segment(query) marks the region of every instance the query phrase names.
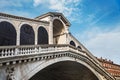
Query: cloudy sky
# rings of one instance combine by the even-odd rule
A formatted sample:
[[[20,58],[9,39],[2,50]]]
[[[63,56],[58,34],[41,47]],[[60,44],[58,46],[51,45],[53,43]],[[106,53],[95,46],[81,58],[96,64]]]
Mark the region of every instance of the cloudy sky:
[[[3,12],[15,15],[22,16],[30,18],[35,18],[35,17],[48,12],[60,12],[64,14],[67,19],[71,22],[70,32],[83,44],[88,48],[90,52],[92,52],[94,56],[110,59],[116,63],[120,64],[120,0],[0,0],[0,12]]]

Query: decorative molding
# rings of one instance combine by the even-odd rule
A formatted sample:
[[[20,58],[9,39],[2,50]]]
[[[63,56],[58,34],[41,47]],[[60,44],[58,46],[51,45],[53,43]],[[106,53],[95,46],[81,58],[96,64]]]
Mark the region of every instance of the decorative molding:
[[[16,80],[14,75],[15,75],[14,71],[15,73],[15,67],[11,66],[6,68],[6,72],[7,76],[6,74],[6,80]]]

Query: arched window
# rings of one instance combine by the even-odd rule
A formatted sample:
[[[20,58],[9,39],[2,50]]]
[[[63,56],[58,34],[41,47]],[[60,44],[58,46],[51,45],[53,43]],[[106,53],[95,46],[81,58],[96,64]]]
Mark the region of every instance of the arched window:
[[[70,41],[70,45],[74,46],[75,48],[76,46],[76,45],[74,41]]]
[[[34,45],[35,37],[34,36],[34,32],[33,28],[29,25],[28,24],[24,24],[24,26],[23,24],[20,30],[20,45]]]
[[[4,21],[2,22],[0,22],[0,46],[7,46],[12,45],[16,45],[16,31],[14,27],[11,23]]]
[[[48,44],[48,35],[47,30],[43,27],[39,27],[38,30],[38,44]]]
[[[82,50],[82,48],[80,46],[76,47]]]

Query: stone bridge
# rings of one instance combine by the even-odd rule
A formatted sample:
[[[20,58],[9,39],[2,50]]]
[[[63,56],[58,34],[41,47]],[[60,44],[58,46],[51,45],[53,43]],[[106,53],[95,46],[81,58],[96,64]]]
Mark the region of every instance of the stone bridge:
[[[62,13],[50,12],[45,14],[44,14],[35,18],[36,19],[32,19],[16,16],[3,13],[0,13],[0,80],[115,80],[115,78],[108,73],[101,65],[99,61],[84,47],[79,41],[72,36],[69,31],[70,23],[64,16]]]

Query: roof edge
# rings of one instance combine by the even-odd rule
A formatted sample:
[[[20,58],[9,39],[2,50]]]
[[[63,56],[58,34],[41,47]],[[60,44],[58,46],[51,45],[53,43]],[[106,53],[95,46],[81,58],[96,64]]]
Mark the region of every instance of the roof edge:
[[[71,24],[67,18],[61,13],[57,12],[49,12],[47,13],[46,13],[35,18],[36,19],[41,19],[48,16],[53,16],[51,17],[57,16],[61,16],[63,18],[61,19],[65,19],[64,20],[66,24],[66,25],[70,26]]]

